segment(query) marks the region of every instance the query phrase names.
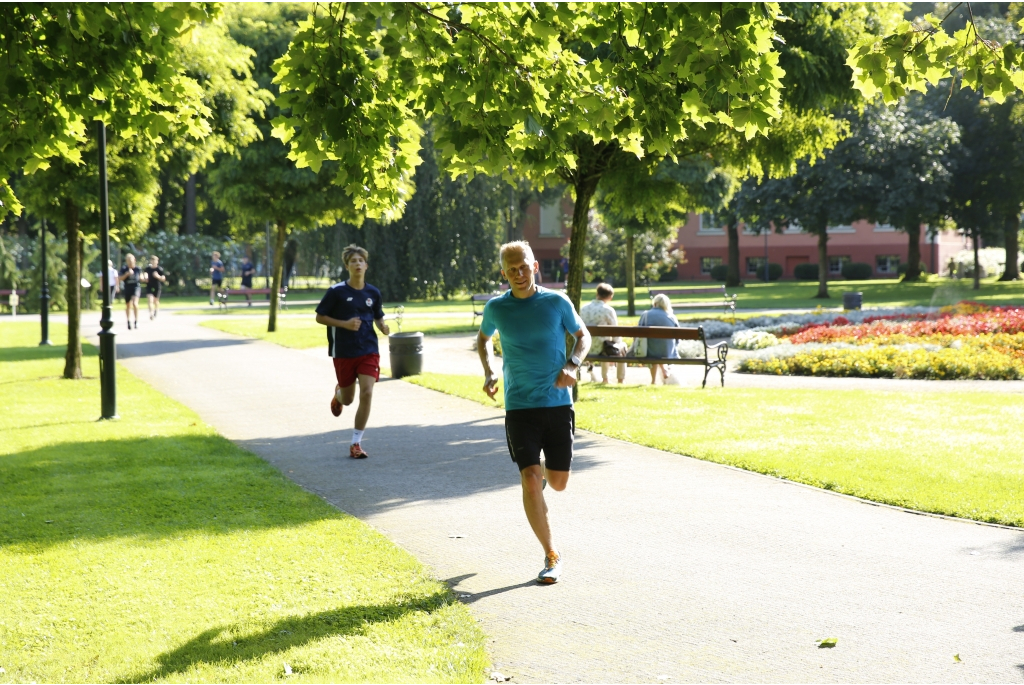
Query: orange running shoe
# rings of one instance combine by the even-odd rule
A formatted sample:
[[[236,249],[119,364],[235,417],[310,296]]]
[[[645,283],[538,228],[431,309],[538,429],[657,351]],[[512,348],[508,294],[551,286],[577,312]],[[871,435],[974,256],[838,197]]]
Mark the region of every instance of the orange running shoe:
[[[357,443],[350,446],[350,457],[356,459],[363,459],[369,456],[366,452],[362,450],[361,445]]]

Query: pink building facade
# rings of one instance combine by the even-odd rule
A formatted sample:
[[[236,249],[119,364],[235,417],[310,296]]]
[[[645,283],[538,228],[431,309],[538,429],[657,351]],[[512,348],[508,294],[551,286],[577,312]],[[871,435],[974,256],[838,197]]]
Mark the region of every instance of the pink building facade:
[[[845,262],[860,262],[872,265],[874,278],[892,278],[897,276],[899,265],[907,263],[909,247],[907,235],[891,226],[863,221],[828,228],[829,278],[839,278]],[[684,251],[686,262],[677,266],[680,280],[711,280],[710,272],[715,265],[727,263],[728,240],[725,229],[708,214],[699,215],[690,213],[687,223],[679,229],[677,242]],[[799,226],[792,226],[780,233],[773,232],[767,235],[768,262],[782,265],[784,279],[794,279],[794,268],[801,263],[818,263],[817,236],[800,231]],[[965,248],[964,238],[954,231],[945,231],[932,236],[923,227],[920,242],[921,258],[930,273],[943,270],[952,255]],[[766,237],[745,229],[741,224],[739,238],[741,278],[752,278],[763,272]]]
[[[887,224],[858,221],[851,224],[828,228],[829,278],[840,278],[845,262],[870,263],[875,278],[896,278],[900,265],[908,262],[908,236]],[[534,202],[527,209],[519,227],[523,238],[530,243],[541,266],[543,281],[559,281],[560,248],[570,239],[573,201],[565,197],[546,206]],[[711,280],[711,268],[728,262],[726,229],[710,215],[690,213],[686,222],[678,231],[677,244],[686,260],[677,266],[678,279],[686,281]],[[795,225],[779,233],[772,232],[767,237],[768,262],[783,266],[783,279],[794,279],[794,268],[801,263],[817,263],[817,237],[803,232]],[[929,273],[945,272],[950,258],[961,250],[970,248],[969,241],[955,231],[943,231],[933,236],[922,227],[920,243],[921,258]],[[765,236],[744,229],[741,224],[739,238],[741,278],[749,279],[763,273],[765,254]]]

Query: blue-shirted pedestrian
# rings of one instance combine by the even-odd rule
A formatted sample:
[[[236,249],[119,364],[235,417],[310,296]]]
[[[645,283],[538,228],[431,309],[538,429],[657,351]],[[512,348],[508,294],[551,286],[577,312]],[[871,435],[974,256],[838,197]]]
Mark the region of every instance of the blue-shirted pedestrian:
[[[545,553],[544,565],[537,582],[548,584],[558,581],[561,571],[561,556],[553,542],[543,490],[548,483],[556,492],[566,489],[571,466],[575,421],[570,388],[576,381],[576,374],[590,347],[591,338],[569,299],[564,294],[537,285],[538,263],[529,244],[524,241],[515,241],[501,246],[500,261],[503,276],[509,281],[510,290],[487,303],[478,335],[478,349],[485,376],[483,391],[493,398],[497,391],[497,378],[493,370],[493,351],[491,339],[496,330],[500,335],[503,363],[506,439],[511,458],[519,468],[526,516]],[[571,354],[566,356],[566,333],[573,335],[576,341]]]
[[[370,411],[374,385],[380,379],[379,352],[374,325],[387,336],[390,331],[384,320],[381,293],[377,288],[366,283],[365,276],[368,266],[368,251],[356,245],[349,245],[342,252],[343,262],[349,273],[348,280],[334,285],[328,290],[316,309],[316,321],[327,327],[328,353],[333,360],[337,381],[335,392],[330,404],[332,415],[341,416],[343,406],[351,405],[354,400],[357,381],[359,389],[359,404],[356,412],[350,448],[350,457],[360,459],[368,456],[361,446]]]

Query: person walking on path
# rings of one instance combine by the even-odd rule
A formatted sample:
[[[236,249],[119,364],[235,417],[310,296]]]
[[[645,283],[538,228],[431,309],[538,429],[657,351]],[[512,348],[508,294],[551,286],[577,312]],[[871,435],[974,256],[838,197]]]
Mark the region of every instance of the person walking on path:
[[[110,291],[109,296],[109,300],[112,306],[116,298],[116,296],[120,289],[119,271],[113,267],[113,262],[109,258],[107,263],[109,285]]]
[[[125,258],[125,266],[121,267],[118,279],[123,284],[122,289],[126,305],[126,316],[128,328],[131,329],[133,319],[132,315],[134,310],[134,325],[137,330],[138,323],[138,303],[141,293],[142,270],[136,266],[135,255],[128,253]]]
[[[252,280],[256,270],[250,258],[246,256],[241,267],[241,288],[244,290],[252,290]],[[247,291],[246,296],[249,308],[252,306],[251,297]]]
[[[215,251],[212,254],[210,270],[211,278],[210,301],[209,299],[210,306],[214,304],[216,295],[220,290],[225,270],[224,265],[220,258],[221,256],[219,252]]]
[[[599,283],[596,289],[596,298],[591,302],[583,306],[580,311],[580,316],[585,325],[618,325],[617,315],[614,309],[610,304],[614,296],[614,290],[612,286],[606,283]],[[609,356],[624,354],[625,349],[621,337],[592,337],[592,344],[602,355]],[[619,384],[624,383],[626,372],[626,362],[616,363],[617,371],[617,380]],[[601,362],[601,368],[603,381],[606,385],[609,381],[609,373],[611,362]],[[597,381],[597,376],[593,369],[593,364],[587,364],[593,381]]]
[[[149,263],[145,270],[145,275],[143,279],[146,284],[146,289],[150,319],[153,320],[158,314],[160,300],[162,289],[162,285],[166,282],[166,278],[163,268],[159,266],[159,259],[156,255],[151,255]]]
[[[368,266],[368,251],[352,243],[342,253],[343,262],[349,273],[349,279],[330,287],[316,309],[316,322],[327,327],[328,353],[333,359],[337,383],[330,406],[333,416],[340,416],[343,406],[352,405],[358,380],[359,402],[355,417],[350,449],[350,458],[361,459],[369,456],[361,446],[370,411],[374,385],[379,379],[380,368],[377,337],[373,329],[374,325],[385,335],[390,335],[389,327],[385,324],[380,290],[364,281]]]
[[[493,351],[491,339],[496,331],[500,334],[503,358],[506,438],[511,458],[519,468],[526,516],[545,553],[544,566],[538,576],[538,582],[548,584],[557,582],[561,572],[561,557],[552,539],[543,489],[549,483],[554,491],[566,489],[571,465],[575,424],[570,387],[575,384],[577,372],[590,347],[590,335],[565,294],[536,285],[539,264],[526,241],[514,241],[501,246],[499,257],[502,272],[511,289],[486,304],[478,337],[478,350],[485,377],[484,392],[493,399],[497,391],[497,379],[493,370]],[[566,358],[566,332],[576,337],[572,353]],[[540,458],[543,450],[545,463],[542,468]]]
[[[642,315],[637,326],[679,327],[679,323],[672,310],[671,303],[667,295],[660,293],[653,299],[653,307]],[[647,343],[647,356],[673,359],[679,357],[675,340],[650,338]],[[662,373],[663,382],[668,383],[670,375],[666,364],[651,364],[652,386],[656,383],[657,375],[659,368]]]

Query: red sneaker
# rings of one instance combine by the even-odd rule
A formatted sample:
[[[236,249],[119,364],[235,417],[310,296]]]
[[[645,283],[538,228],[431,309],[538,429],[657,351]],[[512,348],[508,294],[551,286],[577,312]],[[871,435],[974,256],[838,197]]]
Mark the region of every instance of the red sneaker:
[[[330,406],[331,411],[333,416],[337,417],[341,415],[342,411],[342,405],[339,397],[340,391],[340,386],[336,386],[335,394],[331,401]]]
[[[368,453],[364,452],[359,444],[357,443],[350,446],[350,457],[354,459],[363,459],[369,457]]]

